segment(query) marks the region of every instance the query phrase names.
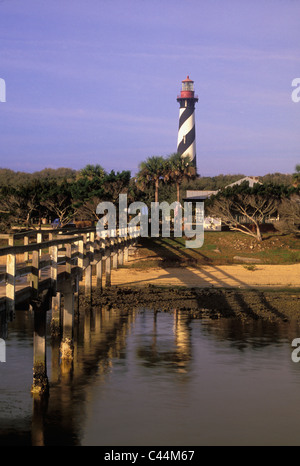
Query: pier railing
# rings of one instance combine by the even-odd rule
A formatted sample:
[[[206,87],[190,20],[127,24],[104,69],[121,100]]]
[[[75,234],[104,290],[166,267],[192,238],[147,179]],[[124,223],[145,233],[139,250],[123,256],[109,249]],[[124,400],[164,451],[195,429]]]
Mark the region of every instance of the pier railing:
[[[105,276],[105,286],[111,286],[111,269],[123,264],[127,261],[130,249],[139,235],[139,231],[135,228],[130,228],[105,231],[100,238],[94,228],[58,230],[33,230],[11,234],[1,234],[0,239],[7,240],[8,246],[0,248],[0,260],[2,260],[2,269],[0,273],[0,310],[14,311],[16,304],[31,298],[37,298],[41,291],[50,288],[54,296],[58,290],[63,291],[65,281],[71,278],[77,287],[80,280],[84,280],[85,294],[91,294],[93,272],[97,278],[97,286],[101,287]]]
[[[33,353],[33,375],[32,394],[40,396],[49,392],[46,358],[46,310],[52,310],[51,329],[52,335],[59,335],[61,339],[60,350],[60,357],[65,370],[71,368],[74,355],[74,307],[75,296],[79,297],[79,282],[84,281],[84,294],[91,297],[93,276],[95,272],[97,288],[101,288],[104,280],[105,286],[111,286],[111,270],[126,262],[131,249],[135,244],[140,233],[136,228],[129,228],[120,230],[106,230],[99,236],[94,228],[89,229],[55,230],[48,230],[31,231],[0,236],[1,240],[7,240],[8,246],[0,248],[0,257],[3,269],[0,276],[0,311],[4,311],[5,318],[12,315],[16,305],[21,305],[22,309],[29,307],[34,312]],[[46,291],[47,299],[43,300],[42,291]],[[63,296],[63,305],[60,303]]]

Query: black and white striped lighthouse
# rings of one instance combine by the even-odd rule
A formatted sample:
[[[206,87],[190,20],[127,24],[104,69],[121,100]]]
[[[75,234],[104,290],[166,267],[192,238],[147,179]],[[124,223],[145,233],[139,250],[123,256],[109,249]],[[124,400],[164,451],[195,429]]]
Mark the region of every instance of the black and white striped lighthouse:
[[[182,89],[180,94],[177,98],[177,100],[180,104],[179,123],[178,137],[177,148],[177,152],[184,157],[188,155],[196,168],[196,152],[195,129],[195,103],[198,102],[198,97],[194,95],[194,82],[188,77],[182,81]]]

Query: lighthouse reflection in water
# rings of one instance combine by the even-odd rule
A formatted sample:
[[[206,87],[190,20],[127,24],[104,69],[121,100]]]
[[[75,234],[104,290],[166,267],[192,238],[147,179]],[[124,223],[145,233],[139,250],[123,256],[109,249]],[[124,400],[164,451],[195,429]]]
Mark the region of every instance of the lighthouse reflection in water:
[[[74,359],[72,364],[62,364],[59,352],[59,340],[47,338],[47,366],[49,381],[49,397],[40,399],[29,394],[32,381],[32,343],[33,317],[29,312],[17,311],[14,320],[6,325],[6,362],[0,364],[1,393],[0,391],[0,445],[102,445],[107,446],[178,445],[298,444],[300,367],[292,362],[290,342],[300,334],[298,324],[253,321],[245,323],[234,319],[200,319],[190,311],[157,312],[151,309],[141,309],[130,312],[115,309],[95,308],[81,311],[74,328]]]

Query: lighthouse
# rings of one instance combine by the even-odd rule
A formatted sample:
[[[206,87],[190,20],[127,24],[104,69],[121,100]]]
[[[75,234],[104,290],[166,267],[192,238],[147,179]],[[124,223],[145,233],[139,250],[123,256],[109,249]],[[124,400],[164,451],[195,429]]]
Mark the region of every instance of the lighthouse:
[[[182,87],[180,95],[177,96],[177,100],[180,104],[179,121],[177,152],[184,157],[188,156],[196,168],[196,152],[195,129],[195,103],[198,102],[198,97],[194,95],[194,82],[188,77],[182,81]]]

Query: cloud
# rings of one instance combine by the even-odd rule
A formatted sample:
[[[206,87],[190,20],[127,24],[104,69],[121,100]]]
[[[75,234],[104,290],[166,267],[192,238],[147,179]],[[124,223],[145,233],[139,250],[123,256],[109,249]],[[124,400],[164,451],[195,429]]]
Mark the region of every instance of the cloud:
[[[261,48],[241,46],[240,47],[217,44],[218,45],[189,45],[184,46],[182,45],[171,46],[163,45],[157,46],[157,49],[147,51],[143,50],[137,51],[128,51],[120,52],[119,55],[124,57],[140,59],[147,59],[178,60],[182,59],[187,60],[220,60],[244,62],[255,61],[287,61],[296,63],[300,62],[299,49],[291,50],[287,53],[286,49],[275,51],[271,51],[266,48]]]
[[[79,128],[83,134],[84,124],[88,133],[97,127],[102,134],[107,128],[111,133],[112,129],[116,133],[122,131],[127,133],[137,133],[141,136],[143,134],[153,134],[153,136],[163,135],[171,137],[174,136],[176,130],[175,125],[178,120],[154,117],[138,114],[96,110],[85,108],[44,107],[22,107],[10,106],[6,108],[6,116],[19,117],[25,116],[27,121],[34,128],[39,125],[51,127],[56,126],[62,129],[64,126],[67,131],[72,131],[73,128]]]

